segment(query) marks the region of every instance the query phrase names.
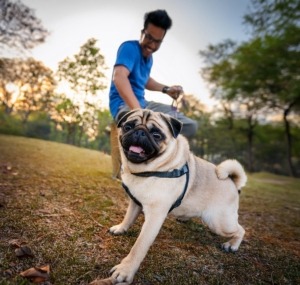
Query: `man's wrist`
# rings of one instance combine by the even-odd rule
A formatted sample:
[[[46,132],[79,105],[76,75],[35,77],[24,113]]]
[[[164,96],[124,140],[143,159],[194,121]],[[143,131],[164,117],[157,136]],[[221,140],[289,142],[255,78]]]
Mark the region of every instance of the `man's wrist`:
[[[166,86],[165,85],[162,89],[162,93],[167,93],[169,91],[170,87]]]

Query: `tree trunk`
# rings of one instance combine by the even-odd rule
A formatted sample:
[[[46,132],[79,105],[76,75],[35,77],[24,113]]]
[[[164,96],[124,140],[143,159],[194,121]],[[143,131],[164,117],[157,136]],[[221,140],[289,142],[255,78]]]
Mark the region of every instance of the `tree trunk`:
[[[288,108],[284,110],[283,116],[285,129],[285,135],[287,143],[286,145],[287,149],[287,155],[288,171],[290,176],[296,177],[296,173],[293,166],[292,161],[292,137],[290,131],[290,125],[287,117],[293,105],[293,104],[294,103],[290,104]]]
[[[83,126],[79,127],[79,133],[77,142],[77,146],[81,147],[83,134],[83,127],[81,127]]]
[[[71,124],[67,124],[67,144],[75,145],[75,140],[76,130],[76,126],[74,124],[70,123]]]
[[[255,126],[252,122],[252,116],[251,116],[249,117],[248,118],[248,130],[247,134],[248,146],[248,168],[249,172],[254,172],[253,157],[253,138],[254,134],[253,130]]]

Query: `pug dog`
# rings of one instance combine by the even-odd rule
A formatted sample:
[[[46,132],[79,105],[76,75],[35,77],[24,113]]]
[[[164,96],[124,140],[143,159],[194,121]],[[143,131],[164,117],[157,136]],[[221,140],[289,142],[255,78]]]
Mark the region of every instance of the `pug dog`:
[[[140,213],[144,212],[144,222],[140,233],[134,245],[127,256],[117,265],[112,268],[110,278],[96,281],[89,284],[131,284],[140,265],[159,232],[168,214],[183,220],[199,216],[212,232],[230,239],[222,245],[224,251],[231,252],[237,251],[243,239],[245,231],[238,221],[239,192],[246,183],[247,177],[241,164],[235,160],[226,160],[217,166],[190,153],[188,141],[180,133],[182,126],[181,122],[165,114],[145,109],[136,109],[123,116],[118,123],[122,165],[122,178],[123,186],[130,197],[128,209],[122,222],[110,228],[110,233],[117,235],[124,234],[136,220]]]

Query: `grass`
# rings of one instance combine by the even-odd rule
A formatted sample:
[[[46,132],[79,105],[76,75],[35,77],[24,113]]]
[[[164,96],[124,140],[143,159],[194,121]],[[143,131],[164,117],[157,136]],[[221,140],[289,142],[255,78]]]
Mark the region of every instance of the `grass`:
[[[98,277],[108,277],[110,268],[119,262],[127,254],[137,238],[143,221],[142,216],[125,236],[111,236],[107,231],[109,227],[121,221],[127,206],[127,198],[119,182],[111,179],[111,162],[109,156],[99,152],[57,143],[19,137],[0,135],[0,285],[30,284],[18,274],[31,267],[50,264],[50,281],[44,284],[66,285],[71,284],[86,284]],[[249,183],[242,191],[240,205],[240,222],[246,229],[245,240],[236,254],[227,254],[220,250],[220,245],[224,239],[211,233],[199,220],[195,219],[180,224],[172,217],[168,218],[136,275],[133,284],[137,285],[170,284],[191,285],[200,284],[300,284],[300,244],[299,240],[300,180],[266,173],[249,175]],[[15,239],[26,244],[33,250],[34,257],[17,258],[10,242]]]

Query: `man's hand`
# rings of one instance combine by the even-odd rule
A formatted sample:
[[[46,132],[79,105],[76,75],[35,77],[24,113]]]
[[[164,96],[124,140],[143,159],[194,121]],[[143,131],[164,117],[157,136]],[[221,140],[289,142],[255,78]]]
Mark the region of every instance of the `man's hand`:
[[[182,93],[183,95],[183,90],[182,86],[176,85],[169,87],[166,93],[175,100],[177,100]]]

